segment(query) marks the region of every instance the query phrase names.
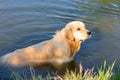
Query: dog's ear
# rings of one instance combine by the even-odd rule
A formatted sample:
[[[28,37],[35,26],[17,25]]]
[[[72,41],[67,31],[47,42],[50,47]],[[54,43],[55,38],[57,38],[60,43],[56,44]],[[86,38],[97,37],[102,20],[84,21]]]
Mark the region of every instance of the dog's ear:
[[[73,31],[72,28],[68,28],[70,29],[66,29],[65,32],[65,37],[70,40],[74,41],[75,39],[73,35]]]

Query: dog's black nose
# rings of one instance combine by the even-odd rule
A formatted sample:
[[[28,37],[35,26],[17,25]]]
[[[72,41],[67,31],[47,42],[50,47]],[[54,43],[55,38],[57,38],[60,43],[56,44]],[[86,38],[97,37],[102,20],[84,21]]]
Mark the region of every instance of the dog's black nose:
[[[91,34],[90,30],[89,32],[87,32],[88,35],[92,35]]]

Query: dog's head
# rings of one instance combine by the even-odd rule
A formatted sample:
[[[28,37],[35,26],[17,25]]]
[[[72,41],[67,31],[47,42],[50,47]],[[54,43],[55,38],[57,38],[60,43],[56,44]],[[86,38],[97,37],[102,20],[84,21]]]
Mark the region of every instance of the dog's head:
[[[89,38],[91,37],[91,32],[85,28],[85,24],[83,22],[77,21],[73,21],[69,23],[68,23],[65,28],[65,35],[67,39],[77,41],[84,41]]]

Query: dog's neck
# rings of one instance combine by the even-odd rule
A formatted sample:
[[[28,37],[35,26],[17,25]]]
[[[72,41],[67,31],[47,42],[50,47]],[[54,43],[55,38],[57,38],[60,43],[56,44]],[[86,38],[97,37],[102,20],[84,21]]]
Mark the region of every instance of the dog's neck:
[[[72,57],[79,51],[80,47],[80,44],[84,41],[79,40],[81,41],[76,41],[75,39],[71,40],[65,37],[65,34],[63,30],[59,31],[57,31],[55,37],[54,35],[54,40],[58,41],[62,41],[65,40],[65,43],[66,41],[69,46],[70,51],[71,53],[70,57]]]
[[[65,36],[65,34],[63,30],[59,31],[57,31],[53,39],[57,40],[58,41],[62,39],[62,41],[64,37],[65,38],[64,34]]]
[[[74,57],[77,52],[78,52],[80,48],[80,44],[83,42],[81,41],[78,42],[78,41],[66,39],[68,43],[68,44],[70,47],[71,54],[70,57]]]

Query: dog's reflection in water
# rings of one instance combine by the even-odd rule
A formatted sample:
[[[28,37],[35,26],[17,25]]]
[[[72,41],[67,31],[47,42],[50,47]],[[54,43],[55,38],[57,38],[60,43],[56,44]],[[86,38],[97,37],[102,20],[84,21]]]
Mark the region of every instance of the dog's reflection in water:
[[[71,61],[71,62],[64,63],[60,65],[57,65],[53,64],[55,65],[51,64],[48,63],[35,66],[34,68],[40,70],[51,70],[58,75],[63,75],[68,71],[76,71],[77,73],[78,69],[78,65],[75,61]]]

